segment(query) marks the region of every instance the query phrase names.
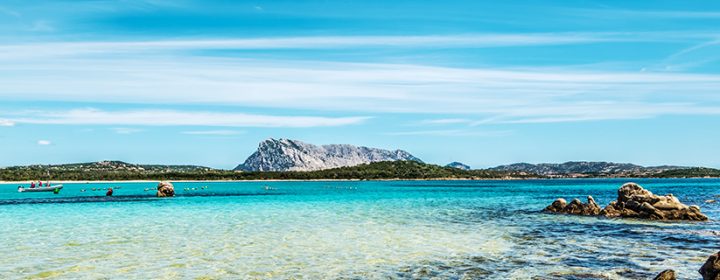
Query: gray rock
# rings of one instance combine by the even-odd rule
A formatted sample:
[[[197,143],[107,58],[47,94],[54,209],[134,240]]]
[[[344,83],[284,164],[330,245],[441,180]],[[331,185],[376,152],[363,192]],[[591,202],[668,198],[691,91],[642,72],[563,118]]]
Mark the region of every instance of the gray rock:
[[[348,145],[328,145],[318,146],[295,140],[270,138],[260,143],[258,149],[242,164],[235,168],[235,170],[252,171],[308,171],[328,169],[384,161],[422,161],[404,150],[388,150]]]

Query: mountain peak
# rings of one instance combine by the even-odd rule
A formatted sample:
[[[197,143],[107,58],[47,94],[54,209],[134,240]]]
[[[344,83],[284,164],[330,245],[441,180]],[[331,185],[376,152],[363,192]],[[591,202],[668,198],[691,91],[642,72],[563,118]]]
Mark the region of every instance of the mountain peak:
[[[388,150],[343,144],[324,145],[320,146],[311,144],[296,140],[281,138],[268,138],[260,143],[257,150],[242,164],[235,168],[235,170],[256,171],[309,171],[356,165],[374,162],[403,160],[408,161],[422,161],[403,150]]]
[[[471,167],[462,163],[458,162],[452,162],[448,164],[444,167],[449,167],[464,170],[470,170],[471,168]]]

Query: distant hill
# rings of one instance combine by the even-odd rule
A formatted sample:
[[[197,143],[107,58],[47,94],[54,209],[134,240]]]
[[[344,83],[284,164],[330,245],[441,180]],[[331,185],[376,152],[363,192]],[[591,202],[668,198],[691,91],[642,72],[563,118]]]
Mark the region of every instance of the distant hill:
[[[404,150],[388,150],[349,145],[325,145],[319,146],[295,140],[285,139],[274,139],[270,138],[260,143],[257,150],[234,170],[251,171],[312,171],[364,164],[368,163],[386,161],[422,161]]]
[[[458,162],[452,162],[448,164],[444,167],[449,167],[464,170],[470,170],[471,168],[471,167],[462,163]]]
[[[689,168],[668,170],[658,173],[653,177],[668,178],[691,178],[714,177],[712,178],[720,177],[720,169],[707,168],[699,167]]]
[[[155,178],[162,174],[181,173],[199,173],[213,171],[214,169],[208,167],[189,165],[151,165],[133,164],[120,161],[99,161],[101,162],[78,163],[54,165],[40,165],[18,166],[4,168],[0,168],[0,180],[8,181],[21,180],[43,180],[52,179],[56,180],[60,179],[65,180],[115,180]]]
[[[100,161],[98,162],[66,164],[56,165],[32,165],[25,167],[28,168],[54,170],[81,170],[90,171],[94,170],[99,171],[101,170],[106,171],[120,171],[124,170],[131,171],[153,171],[176,172],[188,171],[211,170],[212,168],[200,166],[188,165],[159,165],[137,164],[133,164],[120,161]]]
[[[627,163],[599,162],[594,162],[576,161],[576,162],[532,164],[526,163],[519,163],[495,167],[490,170],[502,171],[525,172],[544,176],[571,177],[594,176],[618,176],[616,177],[627,176],[635,177],[644,176],[652,176],[670,170],[681,170],[691,168],[680,166],[654,166],[648,167]]]
[[[663,166],[657,167],[643,167],[638,165],[591,162],[572,162],[560,164],[541,164],[537,165],[523,163],[488,169],[465,170],[453,167],[446,167],[409,160],[398,160],[367,163],[358,165],[311,171],[241,171],[223,170],[191,165],[148,165],[134,164],[118,161],[109,161],[56,165],[35,165],[0,168],[0,181],[57,180],[76,180],[81,181],[102,180],[279,180],[347,179],[368,180],[397,179],[509,179],[534,178],[620,177],[683,178],[720,177],[720,170],[711,168]],[[541,173],[536,175],[533,171]]]
[[[510,172],[483,170],[475,170],[467,171],[448,167],[444,167],[413,161],[384,161],[353,166],[313,171],[246,171],[242,172],[227,170],[219,170],[193,166],[175,169],[176,166],[161,166],[151,165],[147,168],[142,165],[136,165],[119,162],[73,164],[54,166],[39,166],[15,167],[0,169],[0,180],[8,181],[43,180],[166,180],[303,180],[326,179],[346,179],[367,180],[390,179],[498,179],[532,177],[527,175]]]

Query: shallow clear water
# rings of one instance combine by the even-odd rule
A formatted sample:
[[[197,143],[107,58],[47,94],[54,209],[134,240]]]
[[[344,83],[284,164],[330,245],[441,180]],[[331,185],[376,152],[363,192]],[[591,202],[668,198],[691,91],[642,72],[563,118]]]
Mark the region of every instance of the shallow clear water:
[[[385,279],[390,278],[489,279],[647,279],[667,268],[674,268],[682,279],[698,279],[697,270],[709,254],[717,252],[720,239],[720,205],[703,203],[720,194],[720,180],[635,180],[656,194],[674,193],[684,204],[698,204],[713,221],[702,223],[663,223],[543,214],[539,211],[558,197],[572,198],[593,195],[602,206],[613,200],[620,185],[627,180],[601,180],[459,181],[317,182],[231,182],[175,183],[177,197],[166,199],[153,198],[155,183],[67,184],[58,196],[51,193],[17,193],[15,185],[0,185],[0,279],[48,278],[73,279],[269,279]],[[91,190],[117,186],[114,197],[106,198],[103,190]]]

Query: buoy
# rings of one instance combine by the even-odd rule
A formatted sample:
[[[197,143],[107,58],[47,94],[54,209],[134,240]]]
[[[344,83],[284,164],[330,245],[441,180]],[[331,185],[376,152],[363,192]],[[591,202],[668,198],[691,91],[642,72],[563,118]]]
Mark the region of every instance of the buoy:
[[[85,189],[81,189],[81,192],[85,192],[86,190]]]
[[[54,194],[58,194],[60,190],[59,188],[55,188],[53,191]]]

